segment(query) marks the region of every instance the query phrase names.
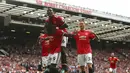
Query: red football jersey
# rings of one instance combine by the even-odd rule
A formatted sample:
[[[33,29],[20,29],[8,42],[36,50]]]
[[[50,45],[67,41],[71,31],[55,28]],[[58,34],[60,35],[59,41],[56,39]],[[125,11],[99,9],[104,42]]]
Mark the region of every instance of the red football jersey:
[[[114,68],[116,68],[116,64],[118,60],[118,58],[116,57],[109,57],[109,59],[108,59],[110,63],[110,68],[116,69]]]
[[[60,27],[64,24],[64,20],[63,17],[58,16],[54,15],[53,16],[52,18],[48,18],[46,21],[47,23],[51,23],[55,25],[57,26],[55,27]],[[67,31],[65,28],[61,30],[64,30],[64,32],[68,32]]]
[[[51,51],[50,52],[51,54],[56,53],[62,52],[61,51],[61,45],[63,33],[63,30],[57,29],[55,34],[49,35],[50,39],[49,42],[50,40],[50,47]]]
[[[95,34],[92,33],[92,32],[85,30],[81,30],[79,31],[78,31],[76,35],[74,37],[76,41],[77,47],[77,53],[80,54],[85,54],[92,53],[91,47],[90,44],[90,40],[94,38],[95,38]]]
[[[49,48],[49,40],[42,40],[43,39],[47,37],[47,34],[44,34],[39,37],[39,38],[43,41],[41,41],[42,49],[42,56],[48,56],[49,50],[48,52]]]
[[[51,18],[49,18],[45,21],[49,23],[50,23],[50,22],[55,25],[57,26],[55,27],[59,27],[63,25],[64,23],[63,18],[59,16],[53,15],[53,17]]]

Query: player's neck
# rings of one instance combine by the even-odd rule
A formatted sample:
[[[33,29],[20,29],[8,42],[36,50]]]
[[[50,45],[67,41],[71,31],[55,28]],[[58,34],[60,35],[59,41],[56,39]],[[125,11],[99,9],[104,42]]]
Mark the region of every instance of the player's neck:
[[[114,58],[114,56],[111,57]]]
[[[80,31],[85,31],[85,29],[80,29]]]
[[[54,17],[54,13],[53,15],[49,16],[49,18],[50,18]]]

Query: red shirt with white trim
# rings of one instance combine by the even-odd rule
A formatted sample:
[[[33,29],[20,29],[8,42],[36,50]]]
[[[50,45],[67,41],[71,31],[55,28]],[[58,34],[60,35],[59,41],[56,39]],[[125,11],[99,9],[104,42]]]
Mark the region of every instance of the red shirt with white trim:
[[[92,53],[91,47],[90,44],[90,40],[94,38],[95,38],[95,34],[94,34],[90,31],[85,30],[81,30],[79,31],[78,31],[76,35],[74,37],[76,41],[77,47],[77,53],[80,54],[85,54]]]
[[[52,17],[47,19],[46,22],[48,23],[52,23],[52,24],[57,26],[55,27],[62,27],[60,26],[64,25],[65,21],[64,23],[64,18],[60,16],[53,15]],[[63,32],[67,32],[66,28],[65,28],[61,30],[65,31]]]
[[[51,49],[50,53],[52,54],[61,52],[61,45],[63,33],[63,30],[59,29],[56,29],[56,33],[55,33],[51,35],[49,35],[50,38],[49,42],[50,40],[50,51]]]
[[[49,50],[48,52],[49,48],[49,40],[43,40],[41,39],[45,39],[48,35],[46,34],[44,34],[39,37],[39,38],[43,41],[41,41],[42,49],[42,56],[48,56]]]
[[[109,57],[109,59],[108,59],[110,63],[110,68],[115,69],[116,68],[116,64],[118,60],[118,58],[116,57]]]

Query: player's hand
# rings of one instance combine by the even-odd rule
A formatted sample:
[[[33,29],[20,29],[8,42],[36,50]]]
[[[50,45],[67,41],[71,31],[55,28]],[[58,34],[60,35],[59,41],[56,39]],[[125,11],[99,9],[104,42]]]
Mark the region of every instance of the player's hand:
[[[75,35],[78,33],[78,29],[74,29],[73,35],[74,33]]]
[[[58,28],[62,29],[67,28],[68,28],[68,25],[66,23],[64,24]]]
[[[59,27],[56,27],[56,29],[59,29]]]
[[[42,40],[49,40],[51,38],[47,37]]]
[[[49,36],[48,35],[47,39],[51,39],[53,37]]]

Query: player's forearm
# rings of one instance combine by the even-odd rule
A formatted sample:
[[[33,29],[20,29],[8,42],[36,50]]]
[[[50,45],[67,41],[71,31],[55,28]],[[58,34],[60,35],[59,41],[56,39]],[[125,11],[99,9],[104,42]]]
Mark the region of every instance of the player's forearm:
[[[95,33],[95,40],[99,40],[99,38]]]
[[[75,34],[68,33],[64,33],[64,36],[69,37],[73,37],[74,35]]]
[[[95,40],[99,40],[99,38],[96,33],[92,32],[95,36],[94,40],[95,38]]]
[[[48,40],[49,40],[49,37],[45,37],[47,38],[42,38],[41,41]]]
[[[65,22],[63,25],[59,27],[61,29],[68,28],[68,26]]]

